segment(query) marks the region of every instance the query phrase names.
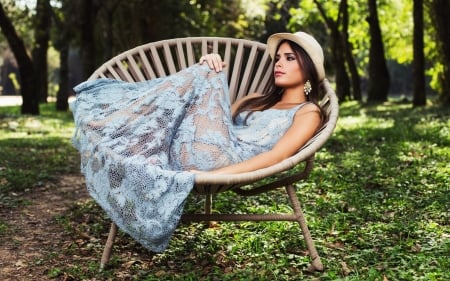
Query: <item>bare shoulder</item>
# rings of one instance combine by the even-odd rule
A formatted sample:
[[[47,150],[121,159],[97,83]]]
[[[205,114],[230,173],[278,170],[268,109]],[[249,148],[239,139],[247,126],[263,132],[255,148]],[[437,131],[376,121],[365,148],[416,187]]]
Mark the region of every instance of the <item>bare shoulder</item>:
[[[306,130],[310,133],[306,133],[308,136],[311,132],[315,132],[319,127],[323,119],[322,112],[319,106],[315,104],[311,103],[307,103],[299,108],[295,114],[294,121],[292,126],[296,127],[298,130],[300,127],[303,134]]]
[[[321,110],[318,105],[311,103],[306,103],[306,104],[300,107],[297,112],[296,115],[301,115],[311,113],[321,113]]]

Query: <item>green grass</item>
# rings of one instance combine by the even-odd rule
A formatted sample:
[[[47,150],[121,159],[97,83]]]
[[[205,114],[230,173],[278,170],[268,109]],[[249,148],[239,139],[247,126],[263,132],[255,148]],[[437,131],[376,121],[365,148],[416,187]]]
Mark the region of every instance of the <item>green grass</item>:
[[[47,181],[53,180],[59,175],[63,173],[69,173],[78,167],[78,156],[76,151],[71,144],[70,137],[73,132],[73,124],[71,112],[60,112],[58,113],[53,110],[54,104],[46,104],[41,106],[42,115],[38,116],[19,115],[19,107],[0,107],[0,192],[9,191],[23,191],[43,184]]]
[[[208,228],[202,223],[184,223],[179,226],[167,250],[161,254],[151,254],[121,232],[116,242],[111,263],[105,271],[99,273],[97,261],[100,257],[109,222],[95,203],[91,201],[74,203],[70,211],[59,216],[55,219],[75,241],[67,248],[55,249],[55,255],[63,254],[74,258],[70,262],[53,264],[46,272],[48,278],[71,277],[75,280],[91,279],[136,280],[381,280],[450,280],[450,161],[450,110],[436,107],[414,108],[408,104],[390,102],[379,105],[360,106],[352,101],[341,105],[340,118],[334,135],[317,155],[315,167],[309,180],[298,184],[298,192],[312,235],[325,266],[325,272],[309,273],[305,271],[309,261],[298,225],[289,222],[237,223],[220,223],[216,228]],[[78,157],[70,142],[72,126],[70,113],[56,114],[50,105],[45,105],[41,117],[23,117],[12,112],[18,108],[0,108],[0,196],[7,196],[7,191],[23,191],[57,178],[60,174],[78,172]],[[215,211],[272,211],[289,209],[282,192],[273,192],[259,197],[243,198],[231,193],[220,194],[216,199]],[[186,209],[197,209],[202,202],[192,195]],[[0,222],[0,232],[7,227]]]

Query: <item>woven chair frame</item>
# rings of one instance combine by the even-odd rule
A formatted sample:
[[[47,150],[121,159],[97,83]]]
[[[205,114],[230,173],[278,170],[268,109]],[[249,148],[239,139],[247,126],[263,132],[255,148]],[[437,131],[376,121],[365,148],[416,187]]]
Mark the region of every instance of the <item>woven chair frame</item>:
[[[296,194],[295,187],[296,182],[307,179],[313,167],[315,153],[321,148],[332,134],[336,125],[338,117],[338,103],[337,98],[329,83],[326,79],[322,85],[324,94],[320,104],[326,114],[326,122],[310,141],[294,155],[275,165],[255,171],[231,175],[210,175],[204,174],[196,175],[193,192],[202,195],[206,195],[204,212],[199,214],[183,214],[182,221],[294,221],[299,223],[311,260],[309,271],[323,271],[323,266],[310,234],[301,206]],[[196,63],[201,55],[209,53],[220,53],[228,66],[224,69],[228,77],[230,98],[232,103],[250,93],[262,92],[266,86],[272,74],[272,62],[264,44],[252,40],[218,37],[190,37],[164,40],[145,44],[126,51],[112,58],[101,66],[88,79],[109,78],[132,82],[148,80],[173,74]],[[276,189],[284,186],[293,210],[292,214],[212,214],[212,196],[220,192],[231,191],[243,196],[251,196]],[[116,225],[112,223],[101,261],[101,269],[109,262],[115,237],[118,230]]]

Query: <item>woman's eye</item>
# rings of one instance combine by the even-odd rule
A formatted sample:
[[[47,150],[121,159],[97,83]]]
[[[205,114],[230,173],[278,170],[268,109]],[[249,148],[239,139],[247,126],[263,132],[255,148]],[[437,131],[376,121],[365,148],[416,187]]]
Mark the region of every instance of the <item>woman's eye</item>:
[[[296,59],[295,56],[288,56],[287,59],[288,61],[292,61]]]

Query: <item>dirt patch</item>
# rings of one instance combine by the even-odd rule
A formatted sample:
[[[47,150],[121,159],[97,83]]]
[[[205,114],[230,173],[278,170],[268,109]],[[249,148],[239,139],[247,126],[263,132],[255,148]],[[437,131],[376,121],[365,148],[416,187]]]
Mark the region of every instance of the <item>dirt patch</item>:
[[[50,262],[61,263],[72,258],[63,255],[60,247],[66,247],[72,242],[73,238],[65,232],[62,224],[57,222],[57,217],[65,212],[79,200],[88,200],[89,196],[86,190],[84,179],[80,174],[76,175],[64,175],[57,182],[41,187],[34,188],[30,191],[14,195],[23,200],[19,207],[0,206],[0,223],[6,226],[6,230],[0,232],[0,280],[45,280],[49,279]]]

